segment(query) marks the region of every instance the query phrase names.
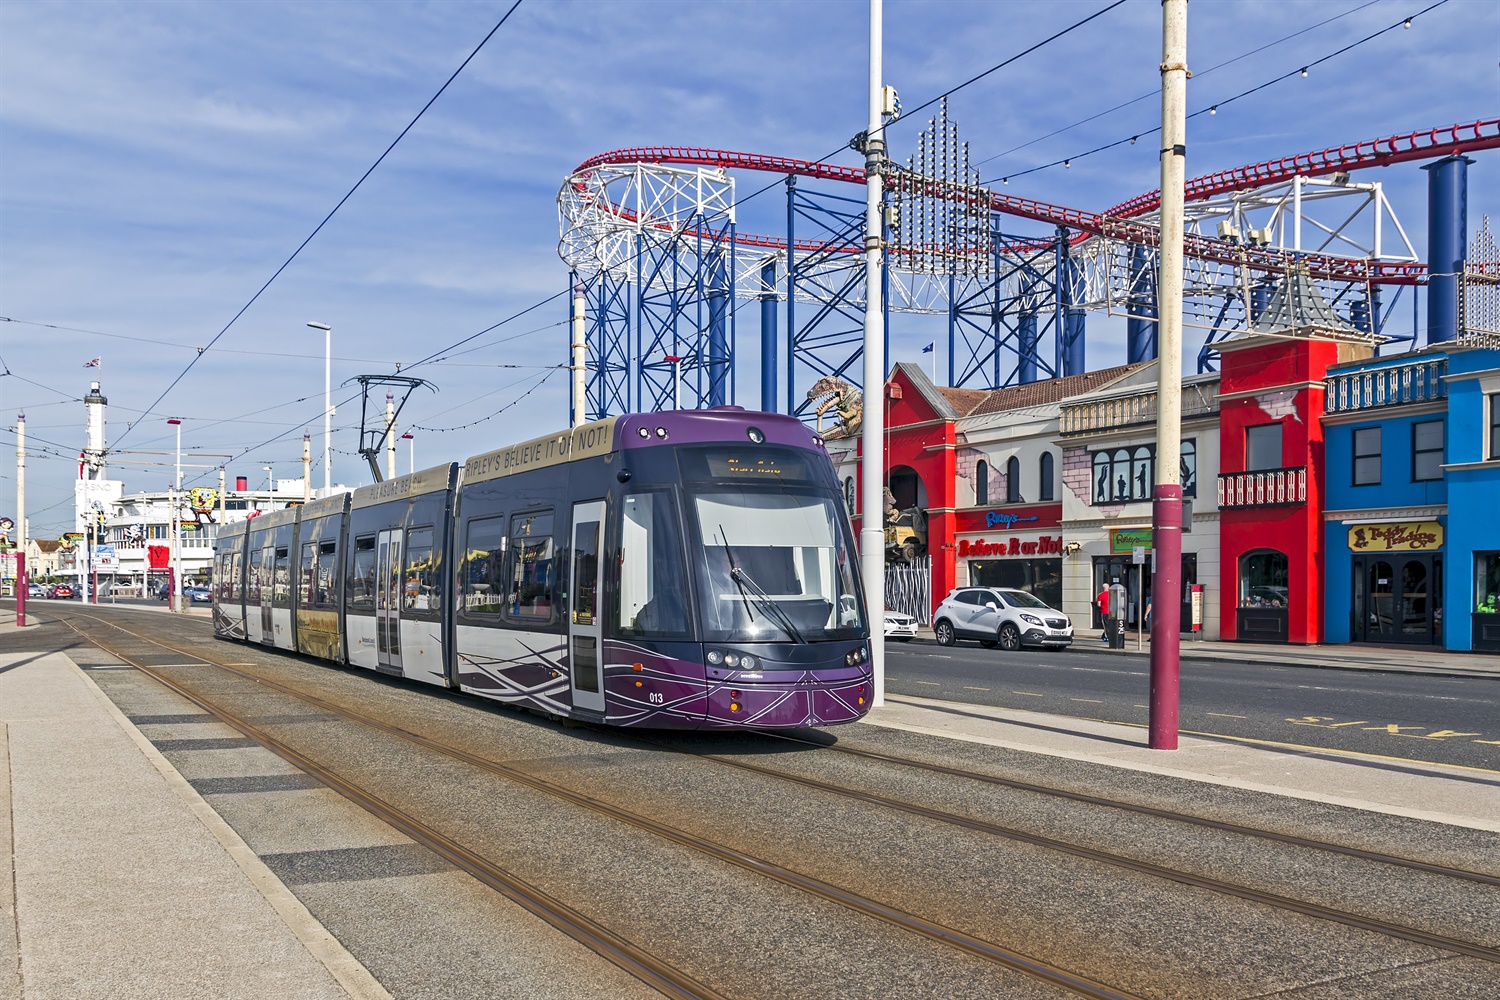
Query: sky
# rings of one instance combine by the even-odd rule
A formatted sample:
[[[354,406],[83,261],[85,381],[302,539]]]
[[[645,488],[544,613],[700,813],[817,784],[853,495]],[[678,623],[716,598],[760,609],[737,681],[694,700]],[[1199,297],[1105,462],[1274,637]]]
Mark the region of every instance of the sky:
[[[201,355],[506,13],[506,3],[0,3],[0,470],[0,514],[15,514],[15,415],[27,415],[26,509],[33,537],[69,531],[88,383],[98,377],[109,400],[109,474],[132,492],[167,488],[175,443],[166,418],[181,418],[185,480],[214,486],[220,462],[255,485],[301,475],[301,432],[312,432],[315,484],[322,484],[323,335],[307,322],[332,324],[335,399],[348,399],[347,379],[396,369],[431,380],[403,409],[398,471],[444,463],[563,428],[568,419],[566,303],[560,299],[468,343],[439,364],[409,365],[566,289],[569,275],[558,256],[557,187],[576,165],[593,154],[634,145],[692,145],[818,159],[840,148],[865,124],[868,14],[866,0],[722,3],[525,0],[383,162],[259,298]],[[1500,104],[1500,3],[1451,0],[1401,28],[1189,124],[1187,176],[1347,142],[1496,116]],[[1132,0],[953,95],[949,108],[988,180],[1076,154],[1159,125],[1160,5],[1154,0]],[[1243,92],[1423,10],[1433,0],[1194,0],[1189,9],[1190,111]],[[885,2],[885,76],[909,110],[1102,8],[1109,2]],[[1097,211],[1158,186],[1155,147],[1145,141],[1014,179],[1005,192]],[[1380,180],[1420,254],[1425,253],[1426,175],[1413,162],[1354,177]],[[740,175],[740,232],[784,233],[785,201],[778,188],[745,200],[771,178]],[[333,481],[357,486],[372,479],[357,450],[358,398],[334,417]],[[1500,153],[1480,153],[1470,171],[1470,232],[1500,207]],[[740,304],[738,403],[758,404],[758,305]],[[892,360],[922,361],[930,326],[892,319]],[[1124,361],[1119,325],[1090,321],[1090,367]],[[891,127],[891,153],[904,161],[927,112]],[[848,150],[831,162],[860,164]]]

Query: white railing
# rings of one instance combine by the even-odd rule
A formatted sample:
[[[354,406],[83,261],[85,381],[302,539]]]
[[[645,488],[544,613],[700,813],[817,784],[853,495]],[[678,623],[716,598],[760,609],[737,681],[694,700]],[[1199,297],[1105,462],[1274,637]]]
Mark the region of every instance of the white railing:
[[[1305,503],[1307,490],[1307,467],[1292,467],[1281,469],[1221,474],[1217,477],[1217,501],[1220,508],[1268,506]]]
[[[1436,401],[1446,397],[1447,358],[1438,358],[1421,362],[1376,369],[1351,372],[1329,376],[1325,382],[1325,413],[1337,413],[1369,408]]]
[[[1148,391],[1127,396],[1099,399],[1064,405],[1060,413],[1060,433],[1067,434],[1145,424],[1154,424],[1157,418],[1158,392],[1153,389]],[[1181,397],[1183,418],[1216,412],[1217,407],[1215,399],[1217,387],[1195,387],[1185,386]]]

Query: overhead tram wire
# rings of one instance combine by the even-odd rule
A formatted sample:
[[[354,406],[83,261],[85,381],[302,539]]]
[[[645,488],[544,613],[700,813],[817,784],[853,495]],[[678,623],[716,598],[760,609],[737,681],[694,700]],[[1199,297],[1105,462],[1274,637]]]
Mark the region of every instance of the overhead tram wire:
[[[1433,4],[1390,25],[1315,60],[1306,63],[1231,97],[1217,100],[1208,106],[1185,116],[1189,120],[1205,115],[1214,115],[1222,107],[1252,95],[1293,77],[1306,77],[1309,70],[1398,28],[1409,28],[1416,19],[1451,1],[1438,0]],[[1023,170],[1005,173],[1001,183],[1006,183],[1011,179],[1062,166],[1066,168],[1074,161],[1125,145],[1160,132],[1160,125],[1086,151]]]
[[[1213,72],[1353,14],[1375,5],[1382,0],[1368,0],[1360,5],[1252,49],[1200,71],[1194,71],[1193,79],[1200,79]],[[1147,93],[1089,116],[1078,121],[976,162],[973,166],[978,167],[1089,123],[1147,99],[1159,97],[1160,90],[1153,90]]]
[[[516,0],[495,25],[406,126],[305,239],[212,339],[189,362],[146,410],[148,416],[196,364],[260,297],[297,257],[415,125],[506,22],[521,4],[523,0]],[[130,433],[133,426],[121,434],[121,440]]]

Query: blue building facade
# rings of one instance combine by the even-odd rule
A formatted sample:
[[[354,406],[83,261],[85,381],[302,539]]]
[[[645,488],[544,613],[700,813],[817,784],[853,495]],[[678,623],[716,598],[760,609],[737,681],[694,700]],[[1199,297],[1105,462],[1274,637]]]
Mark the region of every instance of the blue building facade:
[[[1500,454],[1500,348],[1473,337],[1437,344],[1418,351],[1338,365],[1329,370],[1325,386],[1324,522],[1323,526],[1325,641],[1432,645],[1454,651],[1500,650]]]

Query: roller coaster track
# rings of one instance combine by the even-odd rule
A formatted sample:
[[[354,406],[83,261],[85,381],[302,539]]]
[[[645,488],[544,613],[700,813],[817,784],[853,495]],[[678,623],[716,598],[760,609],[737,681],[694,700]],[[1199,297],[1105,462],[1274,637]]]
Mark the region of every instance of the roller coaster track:
[[[1204,175],[1185,182],[1185,194],[1189,203],[1285,181],[1297,175],[1317,176],[1473,152],[1500,147],[1500,117],[1342,145]],[[1380,261],[1245,245],[1187,233],[1184,252],[1190,258],[1248,267],[1258,271],[1282,273],[1294,260],[1317,279],[1385,284],[1420,284],[1426,280],[1426,263]],[[780,156],[693,147],[655,146],[624,148],[590,157],[575,168],[568,181],[574,185],[596,169],[640,164],[707,167],[779,174],[863,185],[865,169]],[[1137,196],[1100,214],[992,191],[988,193],[992,212],[1073,229],[1075,244],[1097,237],[1154,247],[1159,241],[1159,226],[1142,218],[1160,207],[1160,191]],[[774,236],[735,234],[735,244],[784,250],[787,241]],[[945,192],[926,184],[924,193],[955,199],[972,196],[972,189],[952,188]],[[793,248],[827,252],[827,244],[797,241]],[[631,210],[616,205],[613,210],[623,222],[633,221]],[[1471,278],[1494,279],[1476,272]]]

